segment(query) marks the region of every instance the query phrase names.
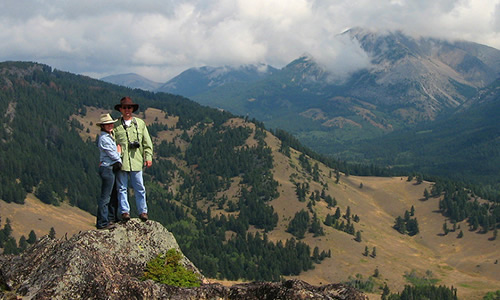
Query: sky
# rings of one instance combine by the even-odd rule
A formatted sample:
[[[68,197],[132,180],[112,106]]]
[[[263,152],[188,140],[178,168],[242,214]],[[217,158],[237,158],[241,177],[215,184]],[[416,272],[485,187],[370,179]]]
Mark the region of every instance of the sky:
[[[339,35],[348,28],[359,27],[375,31],[400,30],[409,35],[471,41],[500,49],[500,0],[156,0],[84,0],[0,0],[0,61],[29,61],[42,63],[63,71],[90,76],[97,79],[110,75],[135,73],[162,84],[190,67],[213,66],[236,66],[248,64],[267,64],[280,69],[301,55],[308,54],[333,69],[349,72],[363,66],[369,60],[356,42]]]

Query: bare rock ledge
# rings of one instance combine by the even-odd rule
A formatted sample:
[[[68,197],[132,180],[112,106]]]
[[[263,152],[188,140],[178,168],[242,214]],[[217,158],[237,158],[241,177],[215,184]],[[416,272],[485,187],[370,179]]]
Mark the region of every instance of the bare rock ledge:
[[[173,235],[167,229],[157,222],[153,221],[142,222],[137,219],[133,219],[124,224],[118,224],[114,230],[93,230],[79,233],[70,238],[53,239],[45,236],[19,256],[0,256],[0,283],[2,287],[0,294],[1,299],[184,299],[349,299],[368,299],[367,296],[353,288],[342,284],[330,284],[317,287],[300,280],[291,280],[283,282],[257,282],[235,285],[228,287],[217,284],[204,284],[197,288],[180,288],[154,282],[150,280],[142,281],[138,278],[142,276],[146,262],[172,248],[180,249]],[[197,273],[204,279],[194,264],[184,257],[182,264]]]

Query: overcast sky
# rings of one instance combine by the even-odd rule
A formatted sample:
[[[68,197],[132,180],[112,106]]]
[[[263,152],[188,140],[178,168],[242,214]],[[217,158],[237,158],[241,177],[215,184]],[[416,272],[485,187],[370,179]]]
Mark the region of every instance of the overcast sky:
[[[13,60],[40,62],[61,70],[98,78],[110,75],[134,72],[157,82],[165,82],[186,69],[205,65],[214,66],[264,63],[280,68],[305,53],[339,68],[355,68],[364,62],[364,54],[350,41],[339,37],[340,32],[352,27],[362,27],[373,30],[401,30],[408,35],[468,40],[500,49],[500,0],[254,0],[131,0],[127,1],[107,0],[0,0],[0,61]]]

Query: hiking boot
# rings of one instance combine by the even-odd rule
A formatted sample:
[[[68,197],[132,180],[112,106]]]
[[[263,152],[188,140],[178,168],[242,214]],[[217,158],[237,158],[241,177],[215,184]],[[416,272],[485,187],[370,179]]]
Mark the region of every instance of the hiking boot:
[[[101,230],[107,230],[116,228],[116,225],[110,223],[103,227],[99,227],[96,229]]]
[[[128,213],[123,213],[121,216],[123,221],[125,221],[125,222],[129,220],[130,220],[130,214]]]
[[[143,222],[144,220],[144,222],[148,220],[148,214],[146,213],[141,213],[139,217]]]

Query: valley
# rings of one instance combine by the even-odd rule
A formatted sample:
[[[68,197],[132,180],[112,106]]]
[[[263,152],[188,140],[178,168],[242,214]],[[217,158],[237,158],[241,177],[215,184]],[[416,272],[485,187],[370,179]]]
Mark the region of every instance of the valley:
[[[294,239],[296,243],[307,244],[313,257],[316,248],[329,254],[320,263],[286,278],[299,278],[316,285],[357,280],[365,282],[373,275],[371,297],[376,300],[382,292],[378,289],[387,283],[392,292],[400,291],[406,283],[425,280],[457,288],[460,299],[480,299],[486,292],[500,290],[498,239],[493,239],[496,223],[488,223],[487,233],[483,234],[481,227],[471,230],[465,220],[458,222],[456,230],[444,234],[443,224],[452,224],[441,214],[439,200],[446,196],[441,192],[435,197],[424,200],[424,191],[433,189],[434,183],[404,176],[383,177],[359,176],[364,173],[388,174],[371,166],[351,165],[335,160],[328,161],[284,134],[267,130],[260,121],[237,117],[225,111],[202,106],[180,96],[127,89],[95,80],[58,71],[43,65],[19,62],[1,64],[4,85],[0,91],[0,114],[7,116],[7,123],[0,129],[2,177],[0,183],[0,197],[9,202],[0,201],[0,216],[3,224],[9,217],[16,240],[34,230],[39,238],[53,227],[58,238],[65,238],[83,230],[93,230],[95,220],[91,213],[95,210],[100,181],[96,170],[98,158],[94,140],[99,131],[95,123],[101,113],[114,112],[112,108],[121,95],[129,94],[142,106],[136,115],[145,120],[152,134],[155,147],[154,167],[145,172],[152,220],[158,221],[174,234],[185,254],[203,270],[212,274],[212,280],[246,278],[271,278],[281,270],[274,264],[272,269],[265,265],[267,256],[250,252],[240,253],[230,246],[236,241],[248,251],[257,233],[267,241],[268,255],[276,255],[279,242]],[[403,235],[393,228],[396,219],[412,208],[419,225],[419,233],[413,236]],[[291,223],[302,210],[320,226],[314,232],[309,219],[303,239],[289,233]],[[338,221],[353,227],[351,234],[324,224],[339,209]],[[493,218],[498,211],[493,203],[483,214]],[[49,191],[37,200],[35,196],[42,187]],[[275,256],[276,263],[291,262]],[[236,269],[235,259],[245,267]],[[38,103],[38,109],[36,115],[31,108]],[[433,130],[422,130],[421,134],[431,134]],[[367,111],[359,110],[366,116],[371,116]],[[251,232],[253,240],[245,239]],[[329,162],[328,166],[318,160]]]
[[[304,171],[298,160],[299,152],[292,149],[290,158],[279,152],[280,141],[268,132],[265,142],[272,150],[274,160],[272,172],[279,185],[278,189],[280,196],[269,203],[280,218],[278,224],[267,236],[274,242],[291,238],[291,234],[286,231],[290,221],[299,210],[308,210],[307,202],[298,202],[294,182],[308,182],[312,191],[320,191],[326,186],[326,194],[335,198],[343,214],[349,205],[352,214],[358,215],[361,220],[353,225],[361,232],[362,242],[355,242],[354,236],[323,225],[325,235],[316,237],[308,232],[302,241],[313,247],[331,251],[331,257],[325,259],[313,269],[287,278],[298,278],[315,285],[346,281],[360,273],[362,279],[366,280],[378,270],[379,276],[374,279],[375,287],[369,299],[378,299],[381,292],[378,287],[386,283],[393,293],[409,282],[404,276],[411,274],[421,277],[436,279],[438,284],[456,287],[460,299],[479,299],[488,291],[500,289],[498,240],[490,241],[491,233],[487,235],[469,231],[467,222],[457,224],[464,232],[463,238],[457,238],[457,232],[451,232],[443,236],[442,225],[446,219],[439,211],[438,198],[423,199],[424,189],[430,190],[432,183],[426,181],[417,185],[415,179],[409,182],[406,177],[379,177],[357,176],[341,174],[339,183],[335,183],[335,177],[329,175],[334,171],[319,162],[319,181],[312,180],[310,174]],[[31,229],[35,229],[37,236],[43,236],[53,225],[59,238],[84,230],[93,230],[94,217],[88,213],[65,204],[58,207],[43,204],[30,193],[24,205],[0,203],[0,215],[3,221],[10,217],[16,240],[22,234],[27,235]],[[419,225],[420,233],[412,237],[399,234],[393,227],[396,216],[401,216],[413,206]],[[329,208],[325,201],[319,201],[311,208],[323,222],[327,214],[334,214],[336,207]],[[145,114],[147,121],[167,122],[160,110],[148,109]],[[211,207],[213,216],[227,213],[203,199],[199,206]],[[99,110],[89,108],[86,120],[90,120],[99,114]],[[376,247],[376,256],[363,256],[365,246],[371,251]],[[245,123],[235,118],[230,124],[240,126]],[[234,191],[228,190],[227,195],[234,195]],[[252,232],[262,231],[251,227]],[[251,137],[246,143],[254,143]],[[225,282],[215,279],[210,279],[216,282]]]

